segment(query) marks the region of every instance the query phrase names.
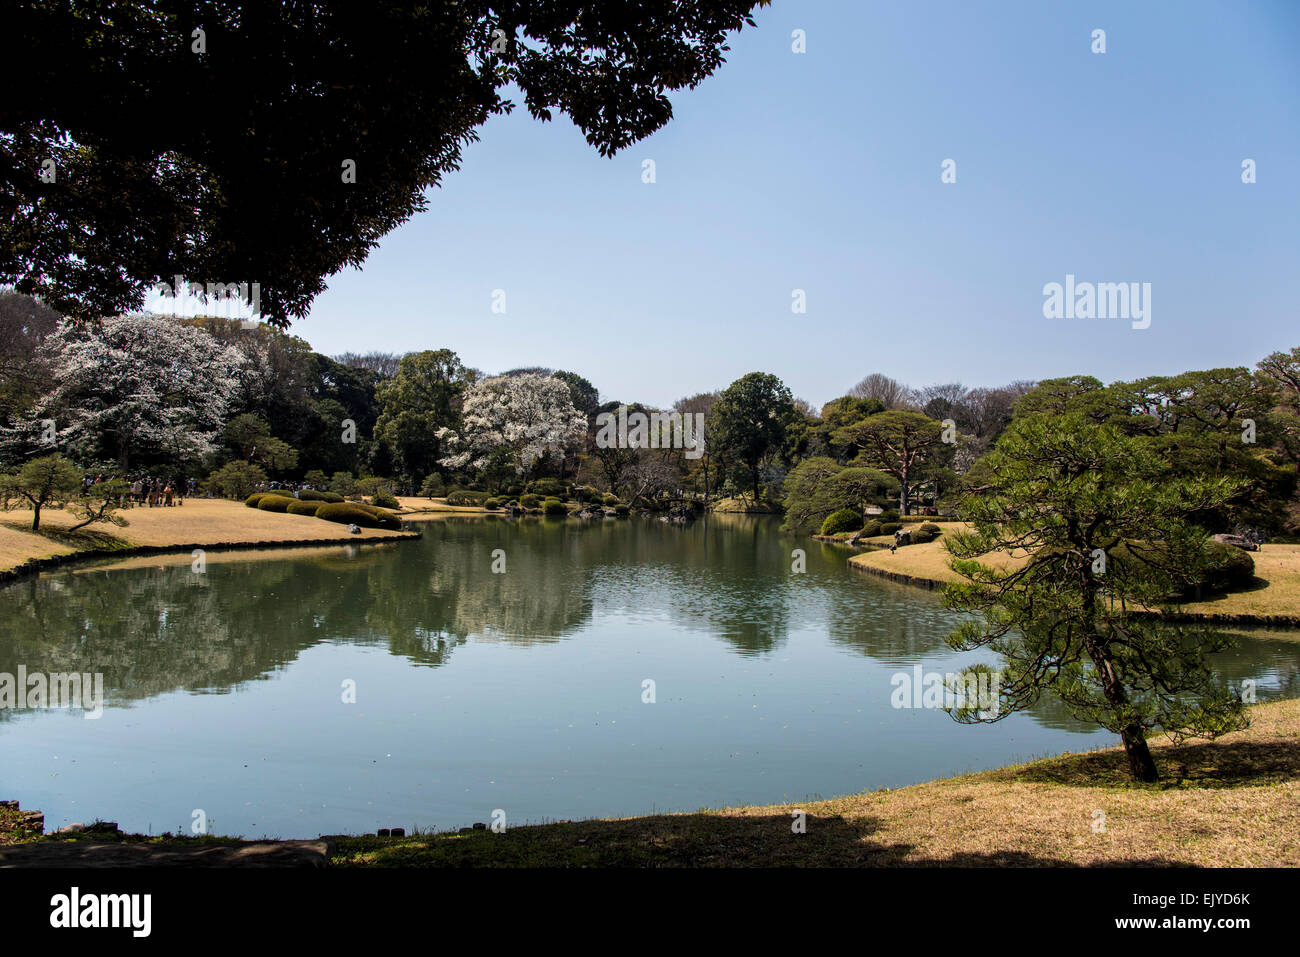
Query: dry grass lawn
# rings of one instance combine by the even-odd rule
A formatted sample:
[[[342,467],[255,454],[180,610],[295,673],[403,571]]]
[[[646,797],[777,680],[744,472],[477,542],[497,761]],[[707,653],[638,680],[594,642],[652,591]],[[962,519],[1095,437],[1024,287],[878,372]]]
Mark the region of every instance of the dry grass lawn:
[[[410,496],[399,496],[397,499],[402,508],[402,519],[415,520],[431,517],[436,517],[440,514],[455,513],[484,514],[487,510],[479,506],[451,506],[446,504],[445,498],[430,498]]]
[[[1075,754],[898,789],[821,801],[625,819],[566,822],[509,828],[505,833],[425,834],[400,838],[354,837],[340,839],[335,864],[358,866],[1048,866],[1089,865],[1152,866],[1300,866],[1300,700],[1263,704],[1252,709],[1252,727],[1220,742],[1175,746],[1159,740],[1153,748],[1164,779],[1157,785],[1138,785],[1128,780],[1122,751],[1115,749]],[[806,812],[806,834],[792,834],[793,812]]]
[[[252,545],[324,540],[350,542],[405,538],[409,533],[364,528],[359,535],[349,534],[346,526],[311,517],[251,509],[239,502],[201,498],[187,500],[183,506],[127,509],[119,512],[130,523],[125,528],[96,523],[71,536],[66,530],[79,519],[63,510],[42,510],[40,535],[22,530],[30,526],[31,510],[17,509],[0,513],[0,571],[13,569],[29,559],[67,554],[77,551],[102,551],[140,546],[159,547],[178,545],[212,546],[225,545]]]
[[[43,559],[75,552],[75,548],[55,542],[29,530],[23,530],[10,524],[0,524],[0,571],[15,568],[29,561]],[[30,512],[17,514],[28,516],[27,522],[21,524],[24,528],[30,529]],[[0,513],[0,518],[9,522],[10,516]]]
[[[1258,585],[1254,589],[1218,595],[1202,601],[1181,603],[1177,608],[1181,613],[1214,617],[1242,616],[1264,618],[1300,618],[1300,545],[1282,544],[1267,544],[1252,555]],[[953,582],[961,579],[948,565],[949,556],[942,536],[929,543],[901,547],[893,553],[886,549],[860,553],[849,558],[850,564],[864,571],[901,575],[933,583]],[[1025,555],[1021,553],[1013,556],[997,555],[984,559],[987,563],[1003,569],[1024,563]],[[869,539],[873,543],[888,543],[889,539]],[[944,536],[953,529],[944,528]]]

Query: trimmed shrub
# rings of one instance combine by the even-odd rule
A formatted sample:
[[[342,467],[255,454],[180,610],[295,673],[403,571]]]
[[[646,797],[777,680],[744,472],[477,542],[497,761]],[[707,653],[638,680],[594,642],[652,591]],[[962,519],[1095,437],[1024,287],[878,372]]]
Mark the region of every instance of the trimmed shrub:
[[[615,507],[620,503],[620,499],[615,495],[611,493],[604,494],[603,501],[604,506]]]
[[[942,531],[937,524],[927,522],[911,530],[911,542],[915,544],[920,544],[933,541],[939,537]]]
[[[500,510],[502,507],[502,502],[497,498],[494,497],[484,500],[484,508],[491,510]]]
[[[336,492],[322,491],[311,489],[303,489],[298,492],[297,496],[300,501],[310,501],[332,503],[336,503],[344,501],[344,497]]]
[[[1199,576],[1199,585],[1203,588],[1212,591],[1239,590],[1250,585],[1255,575],[1255,564],[1251,555],[1238,547],[1210,540],[1207,544],[1206,552],[1207,564]]]
[[[621,517],[627,517],[630,513],[630,505],[620,503],[614,506],[615,514]]]
[[[857,510],[849,508],[841,508],[829,514],[823,522],[821,528],[821,535],[833,535],[841,532],[856,531],[863,527],[863,519]]]
[[[298,500],[281,494],[270,493],[261,497],[256,505],[257,509],[273,512],[286,512],[289,505],[294,503]]]
[[[567,488],[556,478],[541,478],[529,482],[525,491],[542,497],[559,499],[567,494]]]
[[[395,510],[401,507],[400,503],[388,488],[377,488],[371,496],[370,503],[374,506],[386,509]]]
[[[864,525],[862,531],[862,537],[867,538],[878,536],[882,534],[881,529],[882,524],[879,519],[872,518]]]
[[[519,504],[525,508],[536,508],[540,506],[541,499],[535,494],[527,493],[519,497]]]
[[[446,499],[448,505],[459,506],[482,506],[489,497],[488,493],[479,491],[467,490],[458,490],[450,493]]]
[[[878,517],[882,523],[890,523],[899,522],[901,517],[899,511],[896,509],[890,509],[882,512]]]
[[[902,524],[896,521],[890,522],[881,522],[879,528],[878,535],[892,535],[902,528]]]
[[[561,515],[567,515],[567,509],[563,502],[556,498],[548,498],[544,500],[542,507],[544,514],[550,516]]]
[[[343,524],[354,524],[363,527],[399,530],[401,526],[400,518],[392,513],[382,509],[362,504],[346,502],[342,503],[322,503],[316,513],[316,517]]]
[[[259,467],[242,461],[228,463],[210,474],[206,481],[206,486],[215,495],[232,499],[242,499],[252,494],[259,485],[265,482],[267,477],[265,471]]]
[[[326,503],[315,500],[295,500],[288,505],[285,510],[289,514],[314,516],[320,507]]]
[[[265,492],[258,492],[250,495],[246,498],[244,504],[250,508],[256,508],[259,501],[271,493]]]

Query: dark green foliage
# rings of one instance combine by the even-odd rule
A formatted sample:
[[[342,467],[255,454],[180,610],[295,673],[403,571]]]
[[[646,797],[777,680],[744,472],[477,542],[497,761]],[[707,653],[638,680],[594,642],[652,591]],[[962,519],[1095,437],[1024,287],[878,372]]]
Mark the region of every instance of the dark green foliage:
[[[295,500],[288,505],[285,510],[289,514],[314,516],[320,507],[325,503],[320,501],[312,500]]]
[[[265,492],[257,492],[250,495],[245,499],[244,504],[250,508],[257,508],[259,500],[271,493]]]
[[[484,508],[490,511],[500,510],[503,507],[500,498],[492,497],[485,500],[483,504]]]
[[[630,513],[630,505],[620,503],[614,506],[615,514],[621,517],[627,517]]]
[[[399,530],[402,523],[397,516],[385,510],[358,503],[345,502],[320,504],[315,517],[343,524],[354,524],[363,527]]]
[[[910,533],[910,539],[913,544],[922,544],[933,541],[939,537],[942,530],[938,525],[930,522],[926,522],[917,527],[913,528]]]
[[[528,483],[526,491],[532,494],[545,497],[561,498],[567,494],[567,490],[564,484],[555,478],[539,478]]]
[[[420,494],[425,497],[429,498],[442,497],[445,493],[445,486],[442,477],[436,473],[430,473],[424,480],[421,486]]]
[[[371,496],[371,504],[381,508],[393,510],[399,509],[401,505],[397,498],[387,488],[381,487],[375,490]]]
[[[893,535],[902,528],[902,523],[896,522],[880,522],[877,535]]]
[[[24,57],[0,57],[0,90],[39,89],[0,110],[0,170],[8,210],[0,219],[0,283],[40,296],[61,312],[87,319],[140,307],[150,284],[178,275],[261,282],[260,310],[275,325],[305,314],[331,274],[361,265],[382,237],[427,205],[426,195],[460,164],[464,147],[488,119],[511,108],[502,91],[520,96],[531,116],[545,121],[564,113],[603,156],[652,134],[672,118],[671,92],[694,87],[721,65],[729,33],[751,23],[752,0],[713,0],[609,9],[603,4],[504,4],[473,0],[449,4],[369,3],[257,4],[218,0],[197,6],[115,1],[91,13],[79,3],[6,4],[5,35],[23,38]],[[35,174],[47,157],[56,160],[57,182],[45,183]],[[207,49],[192,49],[191,27],[205,29]],[[159,121],[188,113],[209,118],[200,124]]]
[[[1242,589],[1251,585],[1255,576],[1255,563],[1250,553],[1231,545],[1211,541],[1206,544],[1206,564],[1201,571],[1200,582],[1202,587],[1211,591],[1229,591]]]
[[[841,532],[856,531],[863,527],[863,517],[856,509],[848,508],[841,508],[828,515],[821,525],[820,535],[833,535]]]
[[[257,502],[255,507],[261,510],[275,512],[286,512],[289,505],[299,500],[280,494],[271,493],[261,497]]]
[[[544,502],[542,507],[544,514],[550,516],[567,514],[567,507],[559,499],[553,498],[547,498]]]
[[[302,501],[312,501],[330,503],[338,503],[344,501],[344,497],[336,492],[320,491],[309,489],[302,489],[297,494],[298,499]]]
[[[787,474],[784,485],[785,530],[795,532],[808,532],[819,529],[827,516],[840,509],[850,509],[860,513],[865,504],[882,504],[897,493],[897,481],[880,471],[857,467],[843,467],[830,457],[812,457],[801,462]]]
[[[1243,704],[1216,673],[1208,656],[1233,644],[1221,630],[1131,613],[1132,609],[1159,608],[1190,583],[1241,579],[1245,563],[1208,543],[1192,516],[1219,508],[1240,492],[1241,481],[1220,476],[1189,477],[1143,438],[1081,410],[1064,414],[1033,413],[1014,419],[987,457],[984,487],[962,499],[960,510],[973,529],[944,537],[964,582],[948,586],[945,593],[951,607],[981,616],[963,623],[948,640],[955,650],[990,648],[1004,657],[997,703],[983,714],[955,711],[958,720],[994,720],[1034,706],[1044,692],[1058,696],[1077,717],[1094,721],[1121,737],[1134,779],[1153,782],[1160,775],[1145,738],[1152,728],[1182,736],[1214,737],[1244,726]],[[981,564],[980,557],[1021,547],[1034,556],[1025,567],[1005,570]]]
[[[536,494],[528,493],[519,497],[519,504],[525,508],[536,508],[540,506],[541,499]]]
[[[766,373],[754,372],[741,377],[726,388],[709,413],[706,432],[710,453],[733,460],[757,502],[760,497],[760,478],[764,463],[781,451],[786,441],[788,428],[800,419],[789,388],[776,376]]]
[[[266,473],[258,466],[239,461],[228,463],[210,474],[206,482],[207,487],[215,495],[236,500],[248,496],[267,479]]]

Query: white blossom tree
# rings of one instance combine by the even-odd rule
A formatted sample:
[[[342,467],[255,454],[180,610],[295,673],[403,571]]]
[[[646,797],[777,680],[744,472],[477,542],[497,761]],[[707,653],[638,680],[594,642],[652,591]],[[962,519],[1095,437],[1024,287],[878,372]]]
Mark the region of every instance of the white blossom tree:
[[[564,381],[543,375],[528,373],[486,379],[469,388],[465,395],[462,408],[462,427],[458,430],[443,427],[436,434],[447,443],[452,454],[440,459],[440,464],[450,468],[480,470],[488,466],[495,451],[506,450],[517,474],[529,471],[543,456],[560,454],[568,443],[580,440],[585,435],[588,424],[586,416],[573,405],[570,389]]]
[[[124,473],[131,458],[145,455],[179,461],[213,451],[245,360],[238,350],[223,345],[208,333],[172,318],[149,314],[109,317],[97,323],[64,322],[40,347],[53,373],[53,387],[34,408],[31,418],[55,422],[57,445],[83,457],[115,459]]]

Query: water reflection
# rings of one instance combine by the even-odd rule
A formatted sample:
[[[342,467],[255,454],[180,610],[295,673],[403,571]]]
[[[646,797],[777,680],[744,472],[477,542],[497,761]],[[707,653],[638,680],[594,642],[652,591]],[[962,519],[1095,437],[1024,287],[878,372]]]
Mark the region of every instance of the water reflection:
[[[956,619],[932,593],[851,574],[846,568],[844,550],[780,534],[772,518],[716,516],[683,528],[647,520],[593,521],[453,519],[425,522],[422,541],[383,546],[350,546],[262,556],[210,556],[205,573],[193,572],[187,556],[65,571],[19,582],[0,590],[0,672],[103,672],[110,706],[177,691],[223,693],[277,673],[314,645],[329,641],[378,646],[421,666],[442,667],[470,640],[524,646],[562,641],[590,627],[597,607],[605,620],[648,621],[725,644],[740,658],[772,657],[798,632],[818,632],[843,651],[894,668],[953,660],[944,640]],[[1255,679],[1263,698],[1300,695],[1296,633],[1239,631],[1237,649],[1221,657],[1221,672],[1232,682]],[[1044,699],[1032,714],[1044,726],[1072,730],[1083,728],[1053,699]],[[807,574],[791,573],[794,548],[807,551]],[[494,560],[504,557],[504,573],[493,573]]]

